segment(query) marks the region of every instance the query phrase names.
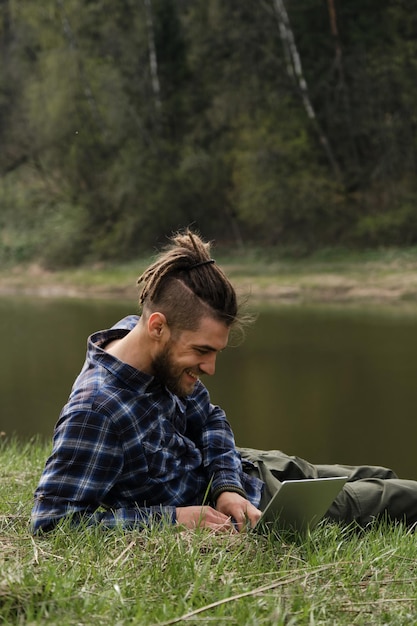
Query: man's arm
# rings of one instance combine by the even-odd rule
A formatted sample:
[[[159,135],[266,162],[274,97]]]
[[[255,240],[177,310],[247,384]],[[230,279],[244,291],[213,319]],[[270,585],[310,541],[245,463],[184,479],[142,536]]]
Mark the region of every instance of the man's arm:
[[[213,501],[217,501],[221,493],[226,491],[239,494],[246,499],[246,493],[243,486],[242,475],[242,468],[240,456],[236,449],[234,437],[232,430],[226,418],[224,411],[219,407],[209,404],[208,409],[208,417],[202,431],[201,439],[203,454],[203,462],[211,481],[211,496]]]
[[[94,512],[81,504],[68,504],[59,499],[55,500],[47,498],[43,499],[38,497],[35,501],[31,517],[33,534],[52,531],[60,521],[69,518],[74,525],[99,525],[106,528],[122,527],[126,529],[139,528],[163,523],[174,524],[177,520],[175,507],[123,507],[113,510],[101,511],[95,510]]]
[[[32,513],[32,530],[34,534],[41,532],[48,532],[54,529],[61,520],[69,517],[77,525],[84,523],[88,525],[99,525],[105,528],[121,527],[127,529],[148,527],[152,525],[164,523],[171,524],[177,524],[191,529],[199,527],[222,532],[235,529],[229,516],[209,506],[198,506],[176,507],[161,506],[129,508],[125,507],[110,511],[95,512],[90,514],[83,507],[68,507],[59,502],[53,506],[46,500],[38,499],[35,503]]]
[[[76,507],[66,506],[60,501],[54,503],[39,497],[36,501],[32,513],[32,530],[34,534],[41,532],[48,532],[54,529],[60,520],[70,517],[74,524],[99,525],[108,528],[122,527],[126,529],[141,528],[162,523],[173,524],[177,523],[182,526],[192,529],[197,527],[210,529],[219,532],[234,530],[233,525],[229,516],[208,506],[171,507],[165,506],[120,508],[113,511],[97,511],[90,513],[82,507]]]
[[[215,502],[216,510],[232,518],[239,531],[250,525],[254,526],[262,513],[250,501],[244,487],[244,480],[240,455],[236,449],[233,432],[222,409],[211,404],[207,391],[202,384],[195,398],[196,403],[195,408],[203,417],[200,426],[200,433],[196,427],[194,433],[198,447],[203,451],[203,462],[211,483],[211,500]],[[260,497],[260,486],[259,493],[254,499],[255,505]],[[251,498],[255,495],[252,486]],[[196,426],[199,420],[194,416]]]
[[[172,506],[136,507],[116,506],[112,509],[104,503],[109,502],[108,495],[123,470],[123,456],[118,435],[111,422],[102,416],[91,411],[80,411],[61,419],[54,434],[53,451],[48,459],[35,494],[35,500],[32,512],[32,529],[35,533],[41,530],[48,531],[55,527],[60,520],[70,517],[75,524],[82,522],[89,524],[99,524],[110,528],[121,524],[124,528],[139,527],[165,521],[176,523],[176,509]]]
[[[35,493],[35,501],[32,512],[32,533],[51,531],[61,520],[69,518],[73,524],[100,525],[106,528],[120,526],[124,528],[139,528],[164,523],[179,524],[188,528],[205,527],[218,531],[229,530],[232,526],[229,516],[208,506],[197,506],[181,507],[157,505],[148,507],[130,506],[104,509],[101,505],[121,474],[123,466],[123,456],[118,436],[110,421],[92,412],[81,411],[62,420],[56,429],[53,450],[47,462],[38,487]],[[138,468],[138,481],[141,475]],[[141,460],[137,459],[138,466]]]

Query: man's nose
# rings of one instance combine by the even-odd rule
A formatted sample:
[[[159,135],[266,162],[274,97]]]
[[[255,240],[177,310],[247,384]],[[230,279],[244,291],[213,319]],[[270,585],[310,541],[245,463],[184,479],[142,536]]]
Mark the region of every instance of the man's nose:
[[[205,374],[210,375],[214,375],[215,371],[216,359],[216,354],[212,354],[206,355],[199,365],[200,370]]]

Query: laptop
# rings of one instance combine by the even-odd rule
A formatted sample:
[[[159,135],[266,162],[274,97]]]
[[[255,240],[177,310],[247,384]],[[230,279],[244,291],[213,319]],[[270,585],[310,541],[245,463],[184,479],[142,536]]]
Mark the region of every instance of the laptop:
[[[279,533],[283,531],[289,531],[293,533],[304,534],[315,527],[324,516],[328,509],[343,487],[349,477],[338,477],[292,480],[282,482],[281,487],[273,497],[268,504],[254,528],[255,531],[261,533]]]

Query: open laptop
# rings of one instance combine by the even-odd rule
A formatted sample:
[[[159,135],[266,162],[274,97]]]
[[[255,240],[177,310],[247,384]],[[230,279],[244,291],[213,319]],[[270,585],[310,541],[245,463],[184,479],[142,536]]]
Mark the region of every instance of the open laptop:
[[[333,477],[329,478],[306,479],[286,481],[282,482],[281,487],[273,497],[264,510],[261,517],[253,529],[262,534],[266,532],[280,533],[280,531],[290,531],[294,533],[304,534],[315,527],[323,517],[336,497],[347,481],[347,477]]]

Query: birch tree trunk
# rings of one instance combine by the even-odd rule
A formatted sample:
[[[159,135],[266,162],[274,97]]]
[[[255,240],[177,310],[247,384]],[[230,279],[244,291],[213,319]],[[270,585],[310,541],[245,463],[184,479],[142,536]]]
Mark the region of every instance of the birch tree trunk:
[[[341,172],[333,151],[327,138],[318,121],[309,93],[308,86],[303,73],[301,59],[296,45],[294,35],[290,23],[288,14],[283,0],[272,0],[277,19],[285,56],[287,67],[287,71],[291,79],[294,80],[301,96],[304,107],[307,115],[313,124],[336,178],[341,179]]]

